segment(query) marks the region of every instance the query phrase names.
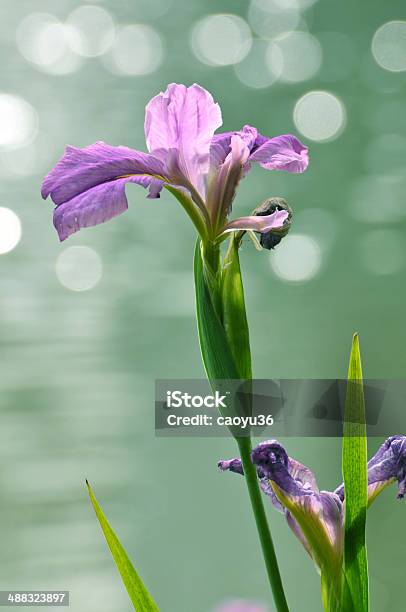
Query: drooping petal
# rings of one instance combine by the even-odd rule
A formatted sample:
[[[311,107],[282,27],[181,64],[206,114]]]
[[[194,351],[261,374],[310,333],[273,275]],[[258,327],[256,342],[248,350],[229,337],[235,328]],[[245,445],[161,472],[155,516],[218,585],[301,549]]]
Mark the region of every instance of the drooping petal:
[[[260,481],[260,486],[264,493],[270,497],[273,504],[278,511],[284,512],[283,506],[281,505],[274,492],[271,485],[269,479],[265,477],[260,467],[256,466],[257,474]],[[239,458],[235,458],[230,460],[219,460],[218,465],[220,471],[228,471],[244,475],[244,472],[241,460]]]
[[[260,216],[247,216],[238,218],[228,223],[222,233],[239,230],[251,230],[255,232],[264,233],[268,232],[273,229],[281,228],[288,217],[289,213],[284,210],[279,210],[270,215]]]
[[[260,443],[252,452],[252,460],[256,467],[261,488],[265,494],[269,496],[274,506],[285,514],[288,524],[296,536],[324,574],[332,576],[340,576],[343,550],[343,511],[341,499],[334,493],[318,490],[316,480],[312,471],[289,456],[283,446],[276,439]],[[244,474],[240,459],[219,462],[219,466],[222,471],[227,470]]]
[[[151,155],[120,146],[114,147],[102,142],[98,142],[85,148],[67,147],[62,158],[44,179],[41,192],[44,199],[50,195],[57,207],[54,212],[54,224],[62,241],[81,228],[102,223],[125,211],[127,207],[125,192],[125,184],[129,182],[135,183],[149,189],[149,198],[158,198],[165,180],[163,174],[164,170],[162,162]]]
[[[102,142],[98,142],[92,145],[82,148],[68,146],[63,156],[43,181],[41,193],[44,200],[50,195],[55,204],[59,205],[97,185],[128,176],[141,176],[143,185],[148,187],[155,177],[163,176],[164,168],[162,162],[153,156],[142,152],[136,151],[124,146],[112,146]],[[148,182],[147,176],[151,177]]]
[[[128,207],[127,200],[125,193],[125,184],[129,182],[136,183],[146,187],[151,184],[151,179],[147,176],[136,176],[117,179],[116,180],[98,185],[78,195],[56,207],[54,211],[54,225],[61,241],[83,228],[101,224],[126,211]]]
[[[244,473],[241,460],[237,458],[233,458],[235,459],[227,460],[221,460],[218,462],[218,466],[220,470],[221,471],[229,471],[237,473],[244,475]]]
[[[221,111],[219,105],[215,103],[210,93],[195,83],[190,88],[183,85],[170,84],[166,91],[154,97],[147,105],[145,119],[145,134],[148,150],[153,154],[161,159],[166,161],[170,152],[173,167],[178,167],[183,175],[196,189],[200,195],[204,197],[205,179],[209,169],[209,162],[210,146],[214,132],[222,123]]]
[[[406,492],[406,436],[392,436],[385,441],[368,463],[368,501],[369,505],[373,502],[381,491],[387,486],[396,481],[398,484],[398,499],[403,499]],[[344,499],[344,485],[342,484],[335,491],[342,501]]]
[[[261,142],[260,146],[255,146],[248,160],[257,162],[266,169],[284,170],[294,173],[301,173],[305,171],[308,166],[309,161],[308,156],[308,148],[304,145],[293,135],[283,135],[268,139],[262,136],[257,141],[257,145]]]
[[[252,459],[254,464],[261,468],[264,478],[268,479],[276,496],[286,512],[288,522],[295,534],[301,541],[322,571],[337,569],[341,561],[343,545],[343,520],[342,503],[338,496],[329,492],[318,492],[317,486],[313,473],[306,467],[288,456],[284,448],[275,439],[260,444],[252,451]]]

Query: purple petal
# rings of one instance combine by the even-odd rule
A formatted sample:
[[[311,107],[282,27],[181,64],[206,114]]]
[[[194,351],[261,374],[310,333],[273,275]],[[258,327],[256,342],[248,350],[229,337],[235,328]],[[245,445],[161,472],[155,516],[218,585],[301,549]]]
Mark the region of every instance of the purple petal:
[[[328,572],[341,564],[343,549],[343,511],[341,499],[334,493],[318,491],[317,484],[313,473],[308,468],[289,456],[283,446],[276,439],[260,443],[252,452],[252,460],[256,467],[262,490],[269,496],[274,506],[285,514],[288,524],[305,548],[321,569]],[[243,473],[240,459],[233,459],[229,461],[221,461],[219,465],[220,469]]]
[[[274,480],[284,491],[290,495],[307,495],[311,493],[318,492],[317,484],[313,473],[306,467],[288,456],[283,446],[276,440],[270,440],[261,443],[254,448],[252,452],[252,459],[257,468],[261,470],[264,477]]]
[[[259,604],[252,602],[245,601],[241,600],[231,600],[226,602],[219,607],[215,609],[215,612],[267,612],[267,608]]]
[[[248,148],[251,151],[256,141],[258,133],[255,127],[245,125],[241,130],[233,132],[227,132],[215,134],[212,139],[210,149],[210,164],[212,168],[216,168],[224,162],[231,149],[231,142],[232,136],[239,136]]]
[[[250,230],[261,233],[269,232],[270,230],[282,227],[285,221],[289,217],[288,212],[284,210],[279,210],[270,215],[260,216],[250,216],[238,218],[228,223],[224,228],[223,233],[238,230]]]
[[[237,458],[233,458],[235,459],[227,460],[221,460],[218,462],[218,466],[221,472],[222,471],[229,471],[244,475],[244,473],[241,460]]]
[[[61,204],[97,185],[131,175],[141,175],[162,176],[164,170],[162,162],[151,155],[121,146],[111,146],[101,141],[84,148],[79,148],[68,146],[62,158],[44,179],[41,192],[44,200],[50,195],[56,205]],[[145,180],[142,185],[149,186]]]
[[[395,481],[398,481],[398,492],[397,496],[400,500],[405,496],[406,490],[406,436],[392,436],[385,441],[368,463],[368,500],[370,504],[385,487]],[[343,484],[334,491],[344,501],[344,485]]]
[[[130,182],[139,184],[145,187],[151,186],[151,177],[147,176],[136,176],[123,178],[98,185],[78,195],[58,206],[54,211],[54,225],[62,242],[65,239],[82,228],[101,224],[122,213],[128,208],[127,199],[125,193],[125,187],[126,183]]]
[[[336,494],[328,492],[318,492],[317,486],[313,473],[306,467],[288,456],[282,445],[274,439],[260,444],[252,451],[252,459],[272,487],[279,502],[284,509],[289,525],[319,566],[323,568],[341,558],[343,541],[343,514],[341,501]]]
[[[215,130],[222,125],[221,111],[219,105],[215,103],[210,93],[197,84],[187,87],[183,85],[171,84],[166,91],[154,97],[147,105],[145,119],[145,133],[148,150],[164,161],[169,151],[176,152],[177,164],[183,175],[196,189],[200,194],[204,196],[205,178],[209,169],[209,162],[210,144]]]
[[[257,149],[256,147],[250,157],[250,161],[254,161],[259,162],[262,167],[269,169],[285,170],[294,173],[300,173],[305,171],[309,163],[308,156],[308,148],[304,145],[293,135],[284,135],[269,139],[262,138],[256,141],[262,143]]]
[[[123,212],[128,208],[125,193],[125,184],[129,182],[136,183],[150,189],[148,198],[158,198],[164,182],[162,162],[151,155],[120,146],[116,147],[99,142],[85,148],[67,147],[62,158],[45,178],[42,187],[42,195],[44,199],[50,195],[57,207],[54,212],[54,224],[62,241],[81,228],[102,223]]]
[[[207,207],[210,212],[211,216],[220,226],[224,224],[231,209],[233,200],[235,196],[237,187],[245,172],[250,151],[243,139],[238,135],[231,135],[230,151],[224,161],[212,176],[209,185],[207,197]]]

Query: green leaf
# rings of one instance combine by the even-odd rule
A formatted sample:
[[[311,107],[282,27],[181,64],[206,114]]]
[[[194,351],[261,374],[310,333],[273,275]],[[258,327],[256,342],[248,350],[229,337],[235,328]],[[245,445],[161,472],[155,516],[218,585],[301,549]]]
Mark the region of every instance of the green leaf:
[[[194,267],[196,295],[196,310],[201,353],[207,376],[213,389],[223,392],[228,390],[227,382],[240,380],[241,376],[234,359],[226,332],[218,313],[219,308],[223,306],[221,302],[217,304],[217,310],[212,302],[219,297],[216,290],[218,283],[218,278],[208,280],[211,270],[205,272],[201,250],[200,241],[196,244]],[[224,417],[249,416],[252,409],[251,405],[252,399],[251,394],[250,381],[241,388],[242,393],[235,393],[232,401],[227,402],[227,406],[219,409]],[[230,426],[229,429],[234,437],[247,436],[248,428],[242,430],[240,426]],[[211,289],[207,286],[211,282]]]
[[[359,612],[368,612],[369,606],[368,570],[365,532],[366,526],[366,515],[368,502],[367,447],[364,395],[358,334],[354,334],[348,374],[348,382],[345,408],[342,464],[345,495],[344,569],[347,583],[353,602],[354,608]]]
[[[200,239],[198,240],[195,248],[194,269],[196,297],[196,302],[197,320],[200,344],[203,362],[205,367],[208,379],[212,383],[217,380],[238,379],[239,375],[233,356],[231,352],[225,330],[213,304],[212,292],[210,292],[205,279]]]
[[[223,316],[223,323],[233,356],[239,372],[240,378],[250,380],[252,377],[251,354],[250,350],[249,329],[247,320],[243,286],[239,259],[238,244],[238,240],[234,234],[230,239],[229,248],[224,261],[222,275],[222,294]]]
[[[134,608],[138,612],[159,612],[159,609],[140,578],[127,555],[109,524],[103,512],[98,503],[88,482],[86,481],[91,502],[116,565]]]

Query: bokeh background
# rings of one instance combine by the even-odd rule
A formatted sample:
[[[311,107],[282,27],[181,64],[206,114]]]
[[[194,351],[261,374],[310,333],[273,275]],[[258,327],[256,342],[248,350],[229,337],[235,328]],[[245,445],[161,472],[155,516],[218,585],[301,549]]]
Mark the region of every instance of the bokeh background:
[[[0,589],[70,589],[73,612],[123,612],[131,608],[85,494],[84,478],[89,478],[107,515],[164,612],[210,612],[228,598],[253,599],[273,611],[243,480],[217,471],[217,459],[236,453],[231,439],[156,439],[153,426],[154,379],[203,377],[196,335],[192,271],[194,231],[176,201],[164,194],[159,201],[147,201],[143,189],[128,185],[129,212],[104,226],[85,230],[60,245],[52,225],[52,204],[40,199],[41,178],[60,157],[66,144],[81,146],[100,140],[144,149],[143,120],[145,103],[170,82],[200,83],[211,91],[223,109],[224,129],[237,129],[249,122],[268,135],[295,132],[310,146],[311,166],[303,176],[254,169],[239,190],[234,212],[244,215],[269,195],[285,196],[296,211],[293,230],[274,253],[259,252],[245,242],[242,257],[256,377],[345,377],[352,332],[360,331],[365,375],[370,378],[402,378],[406,362],[405,292],[406,146],[406,11],[403,2],[311,0],[114,0],[80,2],[76,0],[2,0],[0,7],[1,53],[0,112],[0,319],[1,323],[0,440]],[[401,611],[405,564],[404,505],[396,503],[394,487],[380,497],[368,516],[369,555],[373,612]],[[268,508],[291,611],[320,611],[319,580],[312,564],[277,512]],[[316,470],[321,488],[333,489],[340,479],[340,443],[335,439],[285,439],[290,454]],[[371,454],[382,440],[372,439]]]

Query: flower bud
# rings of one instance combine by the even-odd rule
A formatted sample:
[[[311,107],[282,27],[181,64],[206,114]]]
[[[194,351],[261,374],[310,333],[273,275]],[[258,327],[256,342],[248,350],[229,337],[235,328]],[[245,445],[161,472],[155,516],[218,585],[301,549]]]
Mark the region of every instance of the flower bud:
[[[269,250],[274,249],[288,232],[290,228],[293,212],[286,200],[284,198],[276,197],[272,197],[267,199],[254,209],[253,214],[255,216],[264,216],[272,214],[277,211],[284,210],[288,212],[288,216],[281,228],[273,229],[268,232],[259,234],[259,242],[262,247]]]

